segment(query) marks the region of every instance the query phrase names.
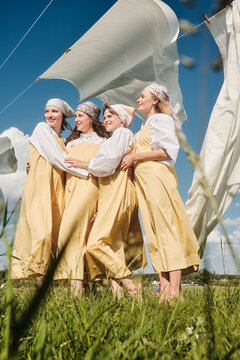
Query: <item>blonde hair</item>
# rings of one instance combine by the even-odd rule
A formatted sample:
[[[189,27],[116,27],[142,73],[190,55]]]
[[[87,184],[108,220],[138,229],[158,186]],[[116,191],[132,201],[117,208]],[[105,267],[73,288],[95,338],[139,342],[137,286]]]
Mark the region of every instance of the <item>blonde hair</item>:
[[[156,105],[155,106],[155,110],[159,113],[167,114],[168,115],[172,117],[172,113],[171,104],[169,107],[169,104],[160,100],[157,96],[151,93],[150,93],[153,99],[157,101]]]

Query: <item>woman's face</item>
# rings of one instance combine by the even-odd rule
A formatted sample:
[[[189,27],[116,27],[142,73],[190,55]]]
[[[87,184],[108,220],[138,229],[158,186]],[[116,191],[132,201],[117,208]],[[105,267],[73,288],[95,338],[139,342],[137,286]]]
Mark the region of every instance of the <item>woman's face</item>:
[[[45,112],[44,117],[47,124],[51,127],[58,133],[60,132],[61,127],[63,119],[63,115],[62,111],[57,108],[57,107],[50,105],[45,108]]]
[[[92,120],[90,116],[85,113],[81,111],[77,110],[75,113],[75,121],[77,128],[77,130],[82,132],[84,134],[88,134],[94,132],[94,130],[92,124]]]
[[[147,89],[145,89],[141,92],[140,96],[137,101],[139,111],[145,113],[146,115],[150,113],[155,107],[157,100],[154,99],[151,94]]]
[[[111,132],[112,132],[118,128],[120,127],[124,127],[124,126],[119,116],[115,114],[112,114],[109,109],[106,109],[104,113],[104,125],[106,129],[106,131]]]

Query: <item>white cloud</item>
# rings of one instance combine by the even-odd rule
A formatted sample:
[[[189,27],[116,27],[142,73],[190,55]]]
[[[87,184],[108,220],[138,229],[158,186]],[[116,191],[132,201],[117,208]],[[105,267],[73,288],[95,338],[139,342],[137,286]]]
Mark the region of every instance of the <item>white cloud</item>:
[[[214,229],[208,236],[207,239],[207,243],[209,244],[216,243],[220,243],[220,239],[222,235],[221,234],[218,228]]]
[[[228,274],[237,273],[237,267],[229,246],[223,234],[219,225],[209,234],[207,241],[204,254],[204,257],[201,268],[206,266],[210,271],[214,271],[217,273],[224,273]],[[224,222],[227,229],[229,239],[231,243],[232,250],[233,250],[236,258],[239,259],[240,251],[240,217],[236,218],[227,218]]]
[[[240,203],[238,201],[236,204],[235,202],[235,207],[240,207]]]
[[[240,227],[240,217],[233,219],[228,218],[224,220],[224,224],[227,226],[234,226],[239,225]]]
[[[24,133],[17,128],[11,127],[0,134],[0,136],[8,136],[12,142],[15,150],[15,154],[18,161],[18,167],[16,172],[11,174],[0,175],[0,186],[3,192],[5,199],[8,199],[9,209],[13,208],[17,201],[22,195],[24,185],[26,176],[26,164],[28,160],[29,142],[29,135],[24,135]]]

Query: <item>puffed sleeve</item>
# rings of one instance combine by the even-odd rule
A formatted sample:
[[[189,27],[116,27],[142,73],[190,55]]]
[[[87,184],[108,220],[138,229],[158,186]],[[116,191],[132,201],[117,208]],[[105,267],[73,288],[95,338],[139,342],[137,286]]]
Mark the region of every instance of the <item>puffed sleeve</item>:
[[[123,156],[131,150],[133,141],[133,136],[132,132],[128,129],[124,128],[119,128],[114,131],[112,136],[103,143],[101,145],[94,158],[90,162],[88,167],[88,171],[93,175],[102,177],[112,175],[120,163]]]
[[[153,150],[164,149],[166,152],[175,163],[178,155],[179,148],[179,144],[175,129],[175,125],[173,119],[169,116],[165,114],[157,114],[149,118],[151,142],[151,146]]]
[[[35,128],[31,137],[30,138],[30,142],[43,158],[45,159],[53,165],[61,169],[62,170],[74,175],[78,176],[82,178],[87,178],[89,172],[83,169],[73,168],[68,168],[64,162],[65,158],[67,158],[67,154],[63,150],[56,140],[52,135],[53,131],[45,122],[40,122]]]

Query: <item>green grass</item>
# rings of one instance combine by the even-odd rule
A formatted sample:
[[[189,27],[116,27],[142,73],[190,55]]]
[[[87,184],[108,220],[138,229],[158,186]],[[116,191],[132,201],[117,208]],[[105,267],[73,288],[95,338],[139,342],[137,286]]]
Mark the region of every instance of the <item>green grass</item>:
[[[47,293],[30,325],[21,337],[16,353],[20,359],[114,359],[236,359],[240,359],[240,292],[239,287],[226,286],[222,287],[205,286],[201,287],[191,287],[184,289],[184,302],[175,302],[171,305],[158,305],[158,298],[150,293],[149,288],[145,283],[143,301],[126,297],[116,302],[107,288],[101,288],[95,296],[76,298],[71,296],[69,287],[65,285],[53,286]],[[15,308],[16,310],[11,331],[14,332],[14,323],[24,313],[36,289],[32,283],[13,287]],[[1,290],[0,312],[1,324],[0,353],[4,348],[6,297],[5,292]]]

